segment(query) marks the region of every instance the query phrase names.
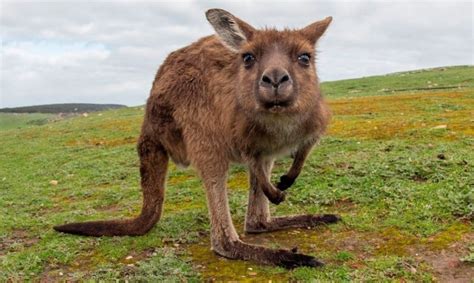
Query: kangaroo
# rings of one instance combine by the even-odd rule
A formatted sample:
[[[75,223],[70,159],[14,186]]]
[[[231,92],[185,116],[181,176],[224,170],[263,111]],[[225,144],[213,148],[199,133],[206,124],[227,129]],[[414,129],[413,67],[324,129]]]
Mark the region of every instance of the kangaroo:
[[[324,264],[312,256],[299,253],[295,250],[271,249],[242,242],[235,229],[230,215],[226,185],[227,173],[231,163],[242,163],[248,165],[250,189],[245,224],[245,233],[260,233],[288,228],[311,227],[325,223],[335,223],[341,219],[336,215],[304,215],[281,217],[270,217],[269,201],[277,205],[285,199],[285,190],[291,186],[300,173],[306,158],[325,130],[330,118],[329,110],[321,95],[315,64],[315,45],[332,21],[331,17],[318,21],[298,30],[257,29],[226,11],[219,9],[211,9],[206,12],[207,19],[216,31],[216,35],[204,37],[188,46],[172,52],[158,70],[146,106],[145,116],[137,146],[140,163],[141,186],[143,193],[143,205],[140,215],[133,219],[72,223],[54,227],[56,231],[89,236],[142,235],[149,231],[161,217],[169,158],[178,165],[186,166],[191,165],[196,169],[204,183],[211,226],[210,236],[212,248],[215,253],[226,258],[247,260],[291,268],[302,266],[319,266]],[[291,153],[294,159],[288,172],[274,186],[270,179],[274,158]]]

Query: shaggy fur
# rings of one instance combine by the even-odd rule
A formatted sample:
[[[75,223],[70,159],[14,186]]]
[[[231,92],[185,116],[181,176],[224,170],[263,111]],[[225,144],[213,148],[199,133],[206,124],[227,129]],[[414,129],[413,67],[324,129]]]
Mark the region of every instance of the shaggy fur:
[[[211,225],[211,241],[213,250],[218,254],[227,258],[248,260],[287,267],[322,265],[316,258],[288,250],[277,250],[246,244],[240,240],[231,220],[226,189],[227,170],[232,162],[248,164],[250,179],[249,201],[245,224],[246,232],[257,233],[293,227],[305,227],[338,221],[339,217],[332,215],[306,215],[272,218],[269,211],[269,200],[276,205],[284,200],[285,195],[283,191],[290,187],[301,172],[305,159],[326,128],[329,120],[329,111],[321,96],[315,65],[315,44],[331,22],[331,18],[316,22],[302,29],[277,31],[273,29],[258,30],[227,12],[219,9],[211,9],[205,15],[216,31],[217,35],[205,37],[190,45],[171,53],[157,72],[146,107],[146,112],[138,145],[143,203],[141,214],[135,219],[73,223],[55,227],[56,231],[91,236],[142,235],[151,229],[160,218],[164,197],[166,170],[169,157],[178,165],[186,166],[191,165],[197,169],[205,186]],[[280,178],[280,182],[275,186],[270,182],[271,170],[275,157],[290,153],[294,154],[294,162],[288,173]]]

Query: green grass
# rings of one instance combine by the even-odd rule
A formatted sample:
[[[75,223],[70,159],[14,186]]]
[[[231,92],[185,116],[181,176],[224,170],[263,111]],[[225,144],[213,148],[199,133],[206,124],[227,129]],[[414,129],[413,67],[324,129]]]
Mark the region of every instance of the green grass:
[[[51,118],[55,116],[51,114],[39,113],[24,114],[22,113],[0,113],[0,131],[3,130],[17,129],[47,124]]]
[[[137,157],[135,146],[144,112],[140,107],[107,111],[19,129],[1,126],[0,135],[0,280],[106,280],[125,279],[137,281],[198,281],[203,279],[259,281],[263,280],[370,281],[449,281],[452,273],[472,275],[472,249],[474,206],[473,130],[474,87],[387,95],[355,98],[328,99],[334,115],[328,134],[313,152],[296,184],[289,191],[288,199],[277,207],[272,205],[272,213],[279,215],[305,213],[338,213],[344,218],[344,223],[312,229],[291,230],[244,237],[245,241],[273,247],[299,247],[300,251],[314,255],[328,263],[323,269],[299,268],[291,271],[247,262],[226,260],[216,256],[210,251],[208,215],[201,183],[192,169],[180,170],[170,165],[163,219],[147,234],[140,237],[89,238],[55,233],[51,226],[65,222],[134,216],[138,213],[141,203]],[[244,166],[234,166],[228,180],[231,210],[238,230],[241,234],[247,199],[247,177]],[[448,70],[458,74],[472,69],[461,67],[443,71],[445,84],[450,85],[458,82],[458,75],[451,75]],[[274,180],[290,166],[291,159],[282,159],[275,165]],[[440,272],[439,267],[453,262],[433,262],[447,257],[457,259],[455,267]],[[405,75],[408,83],[412,75],[419,79],[419,73]],[[387,76],[387,85],[393,86],[392,76]],[[0,116],[3,126],[6,116]]]
[[[474,87],[474,66],[456,66],[454,67],[443,67],[431,69],[425,69],[394,73],[385,75],[327,82],[322,83],[322,88],[326,97],[330,98],[358,97],[361,96],[386,95],[402,93],[430,91],[432,90],[443,91],[455,90],[461,88],[469,89]]]

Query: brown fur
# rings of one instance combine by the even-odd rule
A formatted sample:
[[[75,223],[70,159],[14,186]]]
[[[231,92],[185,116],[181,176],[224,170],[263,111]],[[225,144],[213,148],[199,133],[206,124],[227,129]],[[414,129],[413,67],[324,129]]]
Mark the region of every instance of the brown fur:
[[[329,112],[320,93],[319,84],[313,58],[307,65],[299,59],[301,54],[307,54],[314,58],[316,42],[329,25],[331,18],[317,22],[301,30],[257,30],[224,10],[212,9],[205,14],[216,30],[217,35],[205,37],[190,45],[171,53],[158,71],[148,100],[138,148],[141,164],[140,170],[143,193],[143,210],[136,219],[75,223],[54,227],[58,231],[91,236],[142,235],[152,228],[159,219],[161,214],[168,157],[178,164],[184,166],[193,165],[198,171],[205,186],[211,225],[211,241],[213,250],[218,254],[228,258],[249,260],[288,267],[303,266],[317,266],[322,264],[312,257],[287,250],[274,250],[242,243],[239,238],[232,223],[227,198],[226,182],[228,167],[234,162],[247,164],[250,171],[250,193],[245,228],[247,232],[256,233],[294,227],[304,227],[336,222],[339,218],[333,215],[307,215],[271,218],[269,210],[269,201],[277,204],[284,200],[284,190],[291,186],[301,171],[305,160],[311,149],[323,133],[329,120]],[[270,182],[271,170],[274,159],[281,155],[294,153],[294,162],[288,173],[282,177],[276,187]],[[250,66],[244,65],[243,60],[246,54],[252,54],[255,59]]]

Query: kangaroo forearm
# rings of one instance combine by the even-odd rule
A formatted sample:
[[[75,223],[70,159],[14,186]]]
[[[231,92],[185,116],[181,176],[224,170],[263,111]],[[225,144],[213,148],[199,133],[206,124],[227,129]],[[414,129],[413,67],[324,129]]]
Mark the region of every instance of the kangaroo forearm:
[[[306,144],[298,149],[295,155],[294,161],[293,161],[292,165],[289,170],[288,173],[280,177],[280,181],[277,185],[277,188],[281,190],[285,190],[293,185],[294,182],[301,172],[307,157],[309,154],[313,144]]]
[[[278,189],[270,182],[270,179],[268,175],[270,173],[265,171],[265,161],[257,159],[250,162],[250,169],[253,173],[257,181],[258,185],[262,190],[267,198],[274,204],[278,204],[285,199],[285,195],[282,191]]]

